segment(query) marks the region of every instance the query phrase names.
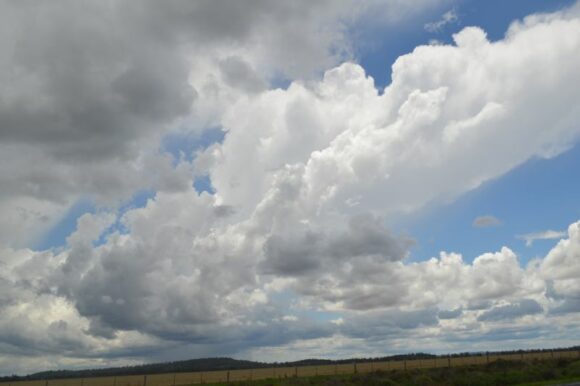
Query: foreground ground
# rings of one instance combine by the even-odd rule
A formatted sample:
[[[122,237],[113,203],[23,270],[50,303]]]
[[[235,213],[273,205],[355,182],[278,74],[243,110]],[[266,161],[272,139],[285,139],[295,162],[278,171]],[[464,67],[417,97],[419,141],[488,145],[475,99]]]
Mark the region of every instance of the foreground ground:
[[[277,380],[266,380],[229,383],[229,385],[268,386],[296,386],[305,385],[342,386],[463,386],[499,386],[518,385],[535,386],[571,384],[580,380],[580,360],[559,359],[555,360],[532,361],[528,362],[508,361],[499,360],[488,365],[470,366],[463,367],[404,371],[398,370],[365,374],[358,374],[338,376],[324,376],[304,378],[289,378]]]

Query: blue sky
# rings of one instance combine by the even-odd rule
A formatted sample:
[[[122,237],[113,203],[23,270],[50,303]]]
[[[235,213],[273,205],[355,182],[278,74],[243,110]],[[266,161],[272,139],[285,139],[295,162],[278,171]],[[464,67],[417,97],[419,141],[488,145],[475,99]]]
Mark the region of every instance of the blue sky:
[[[580,206],[577,201],[580,196],[580,182],[576,176],[580,163],[580,145],[552,159],[534,159],[497,179],[486,183],[449,204],[432,209],[412,220],[401,231],[406,232],[418,241],[413,251],[413,260],[419,260],[438,255],[440,251],[457,252],[462,253],[468,262],[482,253],[499,250],[503,245],[511,248],[519,255],[523,265],[531,258],[544,256],[558,240],[538,240],[528,247],[523,240],[515,236],[546,230],[566,231],[567,227],[580,216]],[[486,215],[493,215],[501,221],[501,225],[482,228],[472,226],[474,218]]]
[[[357,60],[375,80],[377,87],[381,89],[390,83],[390,66],[401,55],[411,52],[416,46],[427,44],[433,39],[448,44],[452,42],[452,34],[467,26],[479,26],[485,30],[489,40],[494,41],[502,38],[511,23],[533,13],[552,12],[574,4],[574,0],[557,0],[553,1],[539,0],[515,0],[511,1],[493,0],[486,1],[468,0],[458,0],[424,13],[410,21],[383,29],[379,27],[366,32],[365,37],[371,34],[374,38],[364,44],[357,52]],[[454,11],[457,16],[457,20],[444,25],[437,32],[430,32],[423,28],[425,24],[439,20],[442,14],[449,11]]]

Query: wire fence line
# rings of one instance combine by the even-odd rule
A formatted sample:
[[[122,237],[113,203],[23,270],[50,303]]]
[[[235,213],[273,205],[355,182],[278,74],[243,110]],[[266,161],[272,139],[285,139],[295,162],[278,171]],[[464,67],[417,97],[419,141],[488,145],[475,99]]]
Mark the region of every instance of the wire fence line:
[[[463,356],[440,356],[422,359],[414,359],[371,362],[355,362],[347,364],[314,365],[302,366],[210,371],[118,376],[15,381],[7,382],[0,382],[0,386],[183,386],[195,384],[225,383],[243,381],[297,377],[306,377],[324,375],[340,375],[381,371],[441,368],[488,364],[499,360],[520,361],[544,360],[564,358],[571,359],[576,358],[580,359],[580,351],[573,351],[525,352],[505,354],[486,354]]]

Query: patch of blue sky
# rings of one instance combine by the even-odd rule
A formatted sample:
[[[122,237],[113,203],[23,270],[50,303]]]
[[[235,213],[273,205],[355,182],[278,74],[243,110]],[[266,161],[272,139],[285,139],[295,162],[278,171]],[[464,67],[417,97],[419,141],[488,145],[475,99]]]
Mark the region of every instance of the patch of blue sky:
[[[173,157],[173,162],[174,166],[183,160],[190,162],[194,159],[197,151],[205,149],[215,143],[222,143],[225,137],[225,131],[219,128],[209,128],[201,132],[193,132],[183,131],[172,133],[163,138],[161,151],[170,153]],[[204,176],[198,176],[194,178],[193,186],[198,193],[206,192],[213,195],[215,192],[208,175]]]
[[[459,2],[456,10],[461,25],[465,26],[469,26],[473,25],[482,27],[486,31],[489,40],[495,41],[503,38],[510,24],[515,20],[522,19],[526,16],[536,13],[545,13],[554,12],[570,6],[574,4],[576,0],[512,0],[508,1],[502,0],[488,0],[484,1],[476,0],[464,0]]]
[[[94,201],[88,198],[83,198],[76,202],[52,228],[46,232],[40,240],[32,246],[32,249],[40,251],[40,250],[57,249],[64,248],[67,244],[67,239],[77,228],[78,219],[85,214],[93,214],[106,209],[98,208]],[[132,209],[144,207],[149,199],[155,197],[155,192],[151,190],[142,190],[135,193],[130,200],[120,206],[117,210],[117,220],[100,235],[98,239],[93,242],[94,247],[106,243],[106,238],[113,232],[127,233],[128,231],[123,225],[120,219],[123,214]]]
[[[106,243],[107,237],[116,232],[123,234],[129,233],[129,229],[125,226],[121,220],[123,215],[129,211],[138,208],[144,208],[147,204],[149,200],[154,199],[156,194],[155,190],[146,189],[140,190],[133,194],[132,198],[123,204],[117,209],[116,220],[113,224],[103,231],[99,238],[93,242],[94,246],[98,246]]]
[[[222,143],[225,137],[226,132],[218,127],[213,128],[209,128],[201,132],[195,132],[181,131],[172,133],[163,138],[161,151],[170,153],[173,157],[173,162],[174,166],[183,161],[191,162],[195,157],[196,152],[207,148],[213,144],[218,143]],[[193,188],[200,194],[204,192],[214,195],[215,191],[211,183],[211,178],[207,175],[194,177]]]
[[[451,44],[453,34],[468,26],[477,26],[486,31],[489,40],[496,41],[503,38],[509,26],[513,21],[521,19],[530,14],[536,13],[553,12],[574,4],[575,0],[556,0],[552,1],[540,0],[488,0],[484,1],[476,0],[461,0],[444,4],[443,6],[431,8],[428,12],[424,12],[404,22],[393,25],[383,25],[371,24],[372,28],[359,25],[354,26],[356,30],[350,33],[361,37],[354,42],[356,61],[364,67],[368,75],[374,78],[376,87],[381,90],[391,82],[391,66],[399,56],[412,52],[416,46],[428,44],[434,40],[446,44]],[[430,32],[425,28],[425,24],[436,22],[441,19],[444,13],[453,10],[458,19],[442,25],[436,31]]]
[[[155,191],[150,189],[143,189],[145,190],[140,190],[133,194],[132,198],[128,201],[120,206],[119,210],[120,216],[129,210],[136,208],[141,208],[146,206],[148,201],[155,197]]]
[[[32,247],[33,250],[40,250],[57,249],[65,246],[67,237],[76,230],[77,222],[78,218],[87,213],[96,213],[96,207],[93,201],[85,198],[77,201],[51,229],[36,243]]]
[[[380,92],[391,83],[391,67],[398,57],[410,53],[419,45],[425,45],[434,37],[423,29],[424,24],[439,18],[446,9],[437,7],[432,13],[423,13],[405,22],[394,25],[379,25],[371,24],[371,27],[357,33],[361,38],[361,42],[355,40],[355,61],[363,67],[368,75],[374,79],[375,86]],[[358,24],[355,28],[361,28]]]
[[[214,194],[215,190],[213,186],[212,185],[209,175],[205,175],[201,176],[196,176],[193,183],[193,186],[197,193],[200,194],[204,192],[206,192],[210,194]]]
[[[189,162],[193,160],[197,151],[205,149],[215,143],[221,143],[225,136],[225,132],[219,127],[217,128],[209,128],[200,132],[194,131],[184,131],[174,132],[164,137],[161,146],[161,151],[169,153],[173,156],[174,165],[178,164],[182,159]]]
[[[292,81],[293,80],[282,74],[276,74],[271,77],[268,82],[271,89],[278,89],[287,90],[290,85],[291,85]]]
[[[465,194],[452,203],[424,211],[415,217],[397,225],[395,230],[408,234],[418,242],[412,250],[412,261],[424,260],[434,256],[438,256],[440,251],[461,252],[467,262],[483,253],[498,251],[503,246],[509,247],[517,253],[522,264],[526,264],[532,258],[545,256],[558,240],[537,240],[530,246],[517,236],[547,230],[565,231],[570,224],[580,220],[580,180],[578,176],[578,165],[580,165],[580,143],[566,152],[552,159],[533,159],[499,178],[488,182],[476,189]],[[501,221],[501,225],[482,228],[472,226],[475,217],[492,214]]]

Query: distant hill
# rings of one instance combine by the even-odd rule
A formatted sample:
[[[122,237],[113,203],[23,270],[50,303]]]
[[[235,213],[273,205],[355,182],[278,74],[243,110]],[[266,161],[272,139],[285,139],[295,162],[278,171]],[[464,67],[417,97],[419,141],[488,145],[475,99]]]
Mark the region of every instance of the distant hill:
[[[25,376],[14,376],[0,377],[0,381],[75,378],[79,378],[150,374],[188,372],[244,369],[272,367],[278,366],[283,367],[317,365],[375,361],[394,360],[405,358],[411,359],[426,358],[432,357],[435,355],[420,353],[415,354],[399,355],[390,357],[374,358],[363,358],[339,360],[313,359],[308,359],[291,362],[269,363],[218,357],[219,358],[205,358],[171,362],[148,364],[120,367],[96,369],[43,371]]]

